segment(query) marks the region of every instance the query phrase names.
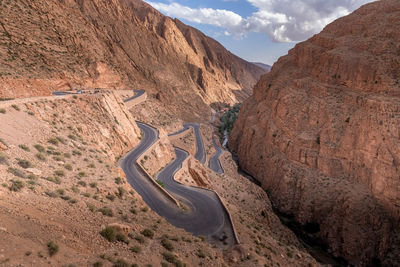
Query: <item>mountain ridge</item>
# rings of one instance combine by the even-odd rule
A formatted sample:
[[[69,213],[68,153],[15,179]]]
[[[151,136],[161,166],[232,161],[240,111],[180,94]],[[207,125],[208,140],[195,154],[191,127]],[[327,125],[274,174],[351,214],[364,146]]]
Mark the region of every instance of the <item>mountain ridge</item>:
[[[17,1],[3,1],[1,5],[0,52],[1,56],[0,79],[0,96],[5,97],[25,97],[49,94],[53,91],[72,88],[122,88],[145,89],[164,103],[171,103],[181,107],[186,106],[185,99],[194,99],[193,109],[189,107],[190,112],[185,112],[185,117],[194,117],[209,113],[208,105],[219,102],[234,103],[243,100],[251,94],[253,85],[264,71],[230,53],[217,42],[191,27],[163,15],[141,0],[87,1],[70,0],[66,1],[36,1],[32,3],[22,0]],[[182,112],[182,109],[176,108],[175,112]]]

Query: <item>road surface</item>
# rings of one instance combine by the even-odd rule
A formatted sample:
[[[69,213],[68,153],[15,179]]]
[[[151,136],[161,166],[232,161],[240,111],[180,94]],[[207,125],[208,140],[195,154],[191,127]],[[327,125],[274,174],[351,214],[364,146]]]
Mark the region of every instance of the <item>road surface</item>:
[[[135,95],[125,100],[124,99],[124,103],[126,103],[139,97],[143,95],[146,92],[143,90],[133,90],[135,94]]]
[[[216,151],[212,156],[209,161],[209,168],[213,170],[215,172],[219,174],[223,174],[224,172],[224,171],[220,162],[219,158],[223,152],[223,151],[218,145],[214,137],[213,140],[213,144]]]
[[[182,167],[182,162],[189,156],[186,151],[179,149],[175,149],[176,159],[166,167],[157,175],[157,179],[163,182],[166,190],[187,207],[186,210],[178,208],[174,203],[159,191],[148,179],[137,164],[136,161],[148,148],[158,140],[159,131],[143,123],[137,122],[138,127],[142,130],[142,141],[138,146],[123,159],[121,165],[126,175],[128,181],[132,186],[142,197],[144,201],[148,204],[150,208],[175,226],[183,229],[196,235],[201,235],[206,237],[208,241],[216,243],[222,246],[228,246],[236,244],[232,225],[228,215],[221,202],[215,192],[199,188],[191,187],[179,184],[173,178],[174,174]]]

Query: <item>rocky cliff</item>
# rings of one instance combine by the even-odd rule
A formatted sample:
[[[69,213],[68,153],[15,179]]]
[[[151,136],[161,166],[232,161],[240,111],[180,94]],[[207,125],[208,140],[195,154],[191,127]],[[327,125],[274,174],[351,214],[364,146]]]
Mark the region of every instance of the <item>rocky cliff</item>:
[[[227,102],[231,103],[242,100],[250,94],[254,85],[264,70],[233,55],[217,42],[183,23],[165,16],[140,0],[85,1],[75,0],[44,0],[32,1],[20,0],[14,1],[6,0],[0,2],[0,97],[25,97],[50,94],[54,90],[85,87],[145,89],[163,102],[183,107],[190,98],[192,104],[185,114],[190,117],[207,111],[207,105],[216,102]],[[176,107],[179,112],[184,112]]]
[[[269,74],[264,75],[255,87],[253,96],[245,102],[230,137],[229,146],[238,156],[242,167],[259,180],[270,195],[272,201],[279,211],[291,215],[304,226],[308,226],[309,232],[323,241],[335,255],[344,257],[353,264],[362,265],[383,263],[391,266],[397,259],[385,256],[399,245],[395,238],[400,212],[400,182],[399,178],[400,146],[400,2],[388,0],[367,4],[347,17],[342,18],[327,26],[321,33],[298,45],[276,63]]]

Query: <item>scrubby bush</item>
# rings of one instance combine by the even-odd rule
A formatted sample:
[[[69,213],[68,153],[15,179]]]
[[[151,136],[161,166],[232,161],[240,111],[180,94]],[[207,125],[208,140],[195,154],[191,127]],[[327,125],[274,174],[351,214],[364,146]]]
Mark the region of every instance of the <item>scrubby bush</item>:
[[[20,111],[20,109],[17,105],[13,104],[12,107],[13,108],[17,111]]]
[[[44,152],[45,150],[45,149],[42,145],[36,144],[35,143],[34,148],[39,152]]]
[[[8,168],[8,172],[9,172],[14,175],[21,178],[26,178],[26,176],[25,172],[21,170],[16,168],[10,168],[12,167]]]
[[[50,138],[48,141],[48,143],[58,146],[59,142],[57,138]]]
[[[0,153],[0,164],[7,165],[9,164],[8,160],[8,156],[2,153]]]
[[[32,165],[30,161],[23,159],[18,159],[18,162],[17,162],[19,166],[25,169],[33,167],[32,166]]]
[[[113,213],[112,209],[111,209],[107,207],[104,207],[97,210],[102,213],[104,216],[113,217]]]
[[[129,249],[133,252],[136,253],[140,253],[141,251],[141,247],[137,245]]]
[[[61,177],[65,176],[65,172],[62,170],[58,170],[54,171],[54,174],[59,177]]]
[[[28,152],[30,152],[30,149],[27,145],[21,144],[20,143],[19,148],[20,148]]]
[[[35,155],[37,159],[41,161],[45,161],[46,160],[46,156],[42,153],[38,153]]]
[[[50,257],[51,256],[55,255],[59,250],[59,247],[55,242],[51,241],[47,243],[47,246]]]
[[[150,229],[147,228],[145,229],[141,232],[142,235],[151,239],[154,237],[154,231]]]
[[[170,251],[172,251],[174,249],[173,245],[168,239],[164,237],[161,241],[161,245],[166,249]]]
[[[19,191],[25,186],[23,182],[19,180],[13,180],[9,188],[11,192],[12,191],[17,192]]]

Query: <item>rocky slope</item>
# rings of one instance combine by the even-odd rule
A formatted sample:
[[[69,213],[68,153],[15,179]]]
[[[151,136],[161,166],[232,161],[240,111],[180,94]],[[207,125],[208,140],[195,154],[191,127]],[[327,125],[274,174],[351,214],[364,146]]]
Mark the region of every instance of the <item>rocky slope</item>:
[[[21,0],[15,1],[5,0],[0,2],[0,97],[24,97],[49,94],[54,90],[79,87],[122,88],[145,89],[151,94],[157,95],[158,99],[165,103],[183,105],[190,99],[193,108],[184,114],[189,117],[207,112],[207,105],[216,102],[224,102],[233,103],[251,94],[252,88],[264,70],[231,54],[217,42],[191,27],[163,15],[140,0],[87,1],[69,0],[45,0],[33,1]],[[178,113],[185,112],[177,108]]]
[[[269,74],[264,75],[254,89],[254,95],[245,102],[230,137],[229,146],[238,156],[242,167],[260,181],[278,210],[294,216],[295,220],[308,227],[309,232],[323,241],[335,255],[344,257],[353,264],[364,265],[382,263],[391,266],[399,264],[399,258],[386,255],[400,255],[393,252],[400,243],[396,240],[400,207],[399,157],[400,153],[399,133],[400,115],[400,1],[388,0],[367,4],[347,17],[342,18],[327,26],[321,33],[298,45],[276,63]]]

